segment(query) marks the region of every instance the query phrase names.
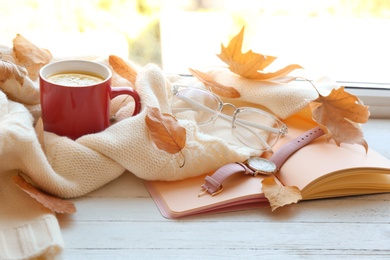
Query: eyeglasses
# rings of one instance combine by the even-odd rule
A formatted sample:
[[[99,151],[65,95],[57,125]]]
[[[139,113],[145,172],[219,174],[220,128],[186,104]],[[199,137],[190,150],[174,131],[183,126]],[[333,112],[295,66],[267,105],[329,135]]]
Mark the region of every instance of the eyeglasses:
[[[211,92],[180,85],[174,85],[172,89],[173,95],[171,106],[173,115],[179,119],[195,120],[198,125],[205,125],[214,122],[218,117],[232,122],[232,129],[233,135],[237,137],[243,144],[254,149],[265,151],[270,151],[280,137],[287,133],[288,127],[282,122],[274,116],[258,108],[246,107],[236,107],[230,103],[225,103],[217,96]],[[231,116],[221,113],[225,105],[233,108],[235,113]]]

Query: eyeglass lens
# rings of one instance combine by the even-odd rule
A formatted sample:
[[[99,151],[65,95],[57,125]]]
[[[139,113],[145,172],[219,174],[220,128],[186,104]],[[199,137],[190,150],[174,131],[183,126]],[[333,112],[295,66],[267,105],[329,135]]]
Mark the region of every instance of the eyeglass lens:
[[[172,113],[179,119],[184,119],[195,120],[198,125],[203,125],[212,122],[218,116],[231,121],[233,120],[233,134],[245,145],[252,148],[260,150],[270,150],[280,137],[280,130],[283,124],[270,114],[257,108],[241,108],[237,109],[234,117],[220,113],[222,109],[223,105],[222,101],[216,96],[206,91],[192,88],[181,88],[174,96],[172,100]]]

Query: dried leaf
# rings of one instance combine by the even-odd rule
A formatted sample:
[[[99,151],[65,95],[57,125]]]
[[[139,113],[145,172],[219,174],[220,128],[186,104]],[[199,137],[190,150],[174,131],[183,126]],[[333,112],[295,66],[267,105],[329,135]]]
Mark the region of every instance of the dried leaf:
[[[28,105],[34,105],[39,104],[40,100],[39,91],[39,87],[35,85],[33,81],[27,76],[27,70],[23,67],[10,62],[4,60],[0,60],[0,89],[5,93],[6,93],[8,98],[14,101],[22,103]]]
[[[71,214],[76,212],[76,209],[73,203],[48,194],[38,189],[29,183],[22,177],[22,176],[18,175],[13,177],[13,181],[18,187],[40,203],[47,208],[57,213],[64,213]]]
[[[16,59],[14,53],[13,48],[10,48],[6,46],[0,45],[0,60],[4,60],[12,63],[16,63]]]
[[[225,86],[213,80],[213,78],[209,75],[200,71],[195,70],[193,69],[189,69],[192,75],[207,86],[210,87],[213,92],[221,96],[229,98],[238,98],[241,96],[239,92],[233,87],[227,86]]]
[[[339,147],[341,143],[360,144],[368,151],[368,143],[364,140],[362,131],[358,123],[366,123],[369,117],[370,113],[367,106],[366,106],[355,96],[347,92],[345,92],[344,87],[337,89],[333,89],[328,96],[323,96],[319,94],[318,98],[310,103],[310,107],[312,111],[312,116],[315,121],[323,127],[327,134],[328,140],[333,139]]]
[[[262,76],[258,76],[254,79],[265,80],[274,80],[279,79],[281,78],[283,82],[288,82],[296,78],[292,77],[287,77],[287,75],[291,72],[296,69],[300,69],[302,68],[300,65],[296,64],[290,64],[292,65],[287,65],[287,66],[275,72],[265,73],[260,73],[258,74]]]
[[[242,53],[242,45],[244,34],[244,26],[238,35],[232,38],[227,47],[226,47],[221,44],[221,53],[217,55],[220,59],[226,63],[231,71],[245,78],[251,79],[262,80],[271,80],[283,77],[290,73],[292,70],[303,68],[299,65],[295,64],[289,65],[275,72],[267,73],[263,73],[259,71],[262,71],[276,59],[276,57],[264,55],[256,53],[251,50],[245,53]]]
[[[302,199],[301,191],[295,186],[283,186],[280,182],[276,182],[274,176],[268,177],[262,180],[262,190],[264,193],[266,198],[269,200],[272,210],[273,211],[280,207],[284,206],[289,204],[296,203]]]
[[[19,64],[27,69],[29,77],[34,81],[38,78],[40,68],[50,62],[52,58],[51,53],[47,50],[38,47],[33,44],[25,38],[19,34],[13,39],[14,51],[15,55],[19,62]]]
[[[167,152],[173,154],[180,152],[185,146],[186,142],[186,129],[178,124],[178,121],[171,115],[166,113],[162,114],[158,108],[148,107],[147,114],[145,120],[149,130],[151,138],[158,148]]]
[[[134,86],[135,85],[136,77],[137,77],[137,73],[136,69],[129,64],[121,58],[117,56],[113,55],[109,55],[109,63],[117,74],[131,82]]]
[[[0,60],[0,83],[3,83],[9,79],[13,78],[21,85],[23,85],[24,79],[27,75],[27,70],[24,68],[8,61],[2,60]]]
[[[44,137],[44,126],[42,118],[40,117],[37,121],[36,125],[35,126],[35,131],[39,142],[41,146],[43,151],[45,152]]]

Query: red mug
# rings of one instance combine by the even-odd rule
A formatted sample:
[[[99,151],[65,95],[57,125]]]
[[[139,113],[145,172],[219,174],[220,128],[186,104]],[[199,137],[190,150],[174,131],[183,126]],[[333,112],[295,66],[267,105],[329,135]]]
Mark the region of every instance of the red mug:
[[[111,80],[112,74],[110,69],[99,63],[82,60],[66,60],[50,63],[41,68],[39,76],[41,109],[43,122],[45,131],[52,132],[62,136],[66,136],[74,140],[84,135],[99,132],[107,128],[110,124],[110,100],[119,95],[126,94],[132,96],[135,102],[135,107],[133,116],[139,113],[141,108],[140,97],[138,93],[130,87],[111,87]],[[77,86],[69,83],[59,82],[53,81],[53,75],[68,74],[76,75],[74,73],[99,80],[95,82],[79,82]]]

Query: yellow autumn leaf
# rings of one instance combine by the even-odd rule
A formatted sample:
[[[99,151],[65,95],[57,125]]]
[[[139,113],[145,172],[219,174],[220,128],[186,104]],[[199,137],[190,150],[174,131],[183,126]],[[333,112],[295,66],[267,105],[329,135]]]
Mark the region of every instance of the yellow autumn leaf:
[[[229,98],[238,98],[241,96],[240,94],[234,87],[228,86],[223,85],[217,82],[209,75],[200,71],[192,69],[189,69],[192,75],[195,77],[205,85],[211,88],[212,92],[221,96]]]
[[[226,47],[221,44],[221,53],[217,55],[221,60],[227,64],[232,72],[237,74],[245,78],[259,80],[273,80],[279,78],[284,77],[292,71],[296,69],[302,68],[300,65],[294,64],[289,65],[275,72],[265,73],[261,72],[277,58],[275,57],[256,53],[251,50],[245,53],[242,53],[242,46],[244,34],[244,26],[241,31],[236,36],[232,38],[227,47]]]
[[[366,123],[369,117],[370,113],[367,106],[366,106],[355,96],[345,91],[343,87],[337,89],[333,89],[328,96],[323,96],[319,94],[318,98],[309,103],[312,113],[313,120],[314,120],[323,127],[327,135],[328,140],[332,138],[339,147],[341,143],[358,144],[362,145],[367,152],[368,145],[363,137],[363,133],[359,125],[361,123]]]
[[[277,208],[282,207],[289,204],[296,203],[301,200],[302,200],[302,196],[300,190],[295,186],[286,186],[282,185],[279,181],[275,181],[275,177],[271,176],[266,178],[262,180],[262,190],[265,196],[268,200],[271,206],[272,211],[276,210]]]

